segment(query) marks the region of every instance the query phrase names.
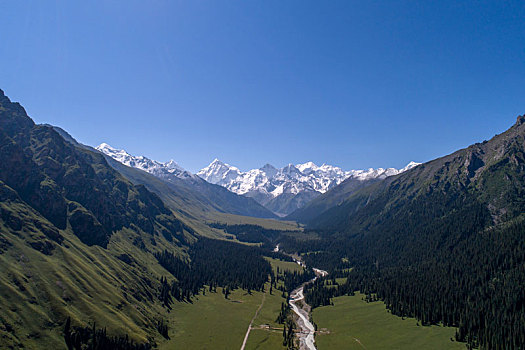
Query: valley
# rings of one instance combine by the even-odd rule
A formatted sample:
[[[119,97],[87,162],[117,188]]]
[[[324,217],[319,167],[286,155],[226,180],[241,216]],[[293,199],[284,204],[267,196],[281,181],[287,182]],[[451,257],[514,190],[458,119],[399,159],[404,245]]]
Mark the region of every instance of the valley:
[[[433,349],[516,347],[523,341],[524,230],[525,116],[519,116],[511,128],[491,139],[423,164],[411,163],[407,168],[344,172],[338,168],[307,163],[278,169],[271,168],[243,173],[217,161],[199,176],[187,172],[173,161],[161,163],[104,145],[94,148],[81,144],[59,127],[35,124],[20,105],[0,94],[0,307],[0,347],[36,349],[65,346],[69,349],[134,349],[138,350],[182,348],[209,349],[306,349],[374,348]],[[282,186],[309,186],[319,193],[283,218],[246,191],[229,191],[239,178],[250,179],[253,175],[267,184],[279,180]],[[328,171],[340,175],[329,182],[321,181]],[[206,182],[206,178],[218,183],[217,178],[230,179],[227,186]],[[263,187],[238,186],[260,192]],[[318,180],[327,186],[321,191],[316,185]]]
[[[0,1],[0,350],[391,350],[525,350],[525,1],[496,1],[214,1],[74,1]]]

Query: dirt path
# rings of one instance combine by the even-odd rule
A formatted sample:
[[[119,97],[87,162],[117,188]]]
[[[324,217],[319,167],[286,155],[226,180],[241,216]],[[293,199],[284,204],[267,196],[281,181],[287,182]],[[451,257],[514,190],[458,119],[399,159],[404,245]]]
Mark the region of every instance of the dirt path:
[[[265,301],[266,293],[264,293],[263,296],[261,303],[256,311],[256,312],[252,319],[251,320],[244,338],[243,343],[240,350],[244,350],[250,333],[252,328],[252,325],[255,319],[257,318],[258,314],[262,308]]]

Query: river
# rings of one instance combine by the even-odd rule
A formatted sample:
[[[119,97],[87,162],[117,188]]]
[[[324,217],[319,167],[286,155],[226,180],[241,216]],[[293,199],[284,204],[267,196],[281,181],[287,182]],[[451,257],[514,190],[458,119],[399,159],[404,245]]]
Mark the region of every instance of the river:
[[[305,303],[304,296],[304,287],[308,284],[312,283],[321,276],[325,276],[329,273],[320,269],[312,268],[316,275],[316,277],[309,281],[304,283],[290,293],[290,299],[289,304],[294,313],[298,316],[298,320],[297,324],[299,328],[297,332],[300,343],[300,350],[316,350],[314,339],[315,333],[315,328],[310,319],[309,315],[311,307]],[[306,265],[301,261],[294,259],[296,262],[301,264],[302,267]],[[298,302],[301,307],[297,306]]]

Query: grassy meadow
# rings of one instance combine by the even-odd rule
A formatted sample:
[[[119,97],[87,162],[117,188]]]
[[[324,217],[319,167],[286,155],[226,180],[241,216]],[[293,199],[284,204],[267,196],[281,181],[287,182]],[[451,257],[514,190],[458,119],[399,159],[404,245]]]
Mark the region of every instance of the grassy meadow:
[[[171,339],[160,344],[159,349],[226,349],[237,349],[241,347],[245,333],[251,320],[262,300],[264,294],[256,291],[250,295],[245,290],[237,289],[230,294],[229,299],[225,299],[222,293],[222,288],[218,288],[217,293],[206,292],[206,295],[201,295],[192,303],[176,303],[168,316]]]
[[[274,271],[274,274],[277,274],[277,267],[278,267],[280,271],[289,271],[291,272],[295,271],[300,272],[304,270],[305,269],[298,264],[294,262],[287,261],[283,261],[276,259],[265,257],[265,259],[269,261]]]
[[[166,316],[169,321],[170,339],[159,343],[159,349],[171,349],[175,348],[188,349],[237,349],[241,347],[246,331],[251,320],[264,299],[263,306],[255,319],[245,349],[257,349],[264,350],[285,349],[282,345],[282,331],[268,329],[267,325],[273,328],[282,328],[275,321],[281,309],[281,303],[286,301],[281,295],[281,291],[275,290],[270,295],[268,282],[264,292],[253,292],[249,294],[244,290],[238,289],[232,292],[229,299],[225,299],[221,288],[218,288],[217,293],[211,293],[207,291],[205,295],[201,295],[192,303],[175,303],[171,312]],[[276,270],[301,271],[301,267],[295,263],[266,258]]]
[[[319,307],[313,310],[313,319],[319,330],[328,329],[329,334],[320,334],[316,336],[316,343],[319,350],[344,349],[398,349],[409,350],[434,349],[438,350],[451,349],[465,349],[465,344],[451,341],[455,333],[455,328],[436,326],[427,327],[419,326],[417,321],[412,318],[402,318],[393,315],[387,311],[384,303],[380,302],[367,303],[361,299],[365,296],[356,292],[356,296],[341,296],[333,299],[334,306]]]

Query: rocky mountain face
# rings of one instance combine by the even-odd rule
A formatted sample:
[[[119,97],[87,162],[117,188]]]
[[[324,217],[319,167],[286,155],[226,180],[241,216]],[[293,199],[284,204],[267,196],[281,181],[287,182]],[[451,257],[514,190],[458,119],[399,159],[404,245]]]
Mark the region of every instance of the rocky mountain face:
[[[114,148],[105,143],[103,143],[95,148],[113,160],[128,167],[141,170],[150,174],[168,183],[174,195],[183,196],[185,200],[195,202],[200,202],[199,206],[204,207],[224,213],[265,218],[275,218],[276,216],[269,210],[251,198],[241,196],[229,191],[221,186],[210,183],[184,169],[173,160],[164,163],[153,160],[143,156],[133,156],[124,150]],[[140,181],[147,186],[151,184],[151,181]],[[128,172],[120,166],[118,171],[126,173]]]
[[[132,333],[134,338],[144,342],[155,330],[155,318],[163,309],[155,303],[154,295],[159,287],[160,275],[152,262],[154,253],[166,249],[180,251],[197,236],[194,231],[174,214],[157,195],[147,190],[145,186],[133,184],[108,165],[104,156],[98,152],[77,146],[65,140],[53,127],[35,124],[20,104],[11,102],[0,89],[0,311],[0,348],[57,348],[64,345],[62,335],[65,321],[69,317],[77,324],[92,321],[103,322],[112,328]]]
[[[402,169],[384,168],[361,170],[355,170],[345,171],[338,167],[327,165],[318,166],[311,162],[295,165],[291,164],[279,169],[267,164],[261,168],[242,172],[237,168],[215,159],[211,164],[199,171],[197,175],[209,182],[220,185],[235,193],[253,198],[266,207],[281,216],[286,215],[302,207],[318,196],[328,191],[348,179],[353,179],[361,183],[365,183],[371,180],[384,178],[401,173],[418,165],[418,163],[412,162]]]
[[[233,215],[218,215],[216,203],[249,210],[251,203],[262,212],[271,213],[252,199],[236,195],[221,186],[210,184],[195,175],[186,176],[173,162],[161,165],[143,158],[137,163],[145,167],[150,165],[160,171],[164,166],[172,181],[165,181],[147,172],[127,166],[92,148],[78,143],[65,131],[57,127],[35,124],[18,103],[12,102],[0,91],[0,349],[37,349],[74,348],[135,349],[152,349],[169,339],[170,325],[175,323],[172,307],[174,303],[193,302],[205,286],[214,284],[223,290],[242,286],[250,291],[262,291],[272,269],[259,248],[205,237],[223,238],[226,233],[207,224],[205,213],[216,219]],[[212,187],[207,196],[190,189],[187,183],[193,180],[204,185],[203,193]],[[122,159],[132,160],[121,152]]]

